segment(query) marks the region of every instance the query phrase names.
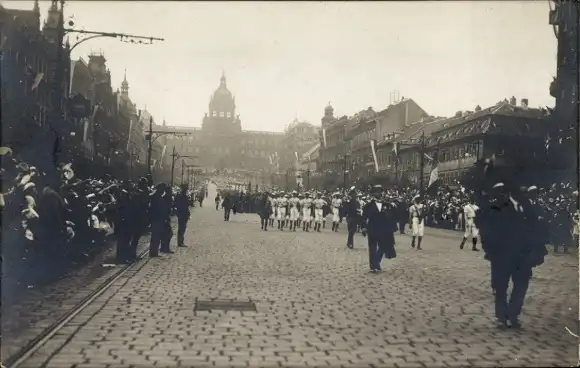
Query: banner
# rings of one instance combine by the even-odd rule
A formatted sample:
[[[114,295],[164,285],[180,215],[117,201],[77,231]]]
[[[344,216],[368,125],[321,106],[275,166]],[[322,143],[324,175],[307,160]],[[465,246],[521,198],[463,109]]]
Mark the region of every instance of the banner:
[[[432,186],[438,179],[438,166],[435,166],[432,170],[430,176],[428,187]]]
[[[323,141],[323,142],[325,149],[327,145],[326,136],[326,129],[322,129]]]
[[[376,171],[377,173],[379,172],[379,168],[376,154],[375,145],[375,140],[371,139],[370,141],[372,153]]]

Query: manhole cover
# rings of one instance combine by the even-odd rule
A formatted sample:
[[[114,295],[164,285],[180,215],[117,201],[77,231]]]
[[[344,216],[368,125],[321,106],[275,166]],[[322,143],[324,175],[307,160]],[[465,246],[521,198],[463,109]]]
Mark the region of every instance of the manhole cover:
[[[255,303],[250,301],[219,300],[218,300],[197,300],[194,311],[212,311],[216,310],[229,311],[248,311],[257,312],[257,309]]]

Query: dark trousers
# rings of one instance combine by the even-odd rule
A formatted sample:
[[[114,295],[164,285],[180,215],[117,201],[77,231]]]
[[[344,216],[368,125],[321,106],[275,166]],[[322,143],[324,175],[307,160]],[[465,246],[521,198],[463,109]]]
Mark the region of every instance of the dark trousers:
[[[131,231],[125,226],[120,225],[115,229],[116,245],[116,256],[117,262],[123,263],[130,260],[131,236]]]
[[[216,201],[215,204],[216,212],[219,208],[219,201]]]
[[[186,230],[189,217],[185,216],[179,217],[178,215],[178,220],[177,241],[179,246],[185,245],[184,244],[184,235]]]
[[[370,233],[366,236],[368,236],[369,258],[369,265],[371,270],[380,269],[380,264],[384,253],[382,244],[381,243],[385,241],[379,236]]]
[[[532,274],[532,268],[528,266],[523,265],[521,261],[517,260],[500,260],[491,262],[491,266],[492,286],[495,290],[495,314],[497,319],[504,320],[517,321],[522,309],[526,294]],[[514,283],[509,300],[507,293],[510,280]]]
[[[171,225],[169,221],[164,221],[163,226],[161,238],[161,250],[165,252],[171,251],[170,250],[170,242],[173,235],[173,231],[171,227]]]
[[[230,213],[231,209],[229,208],[224,208],[224,219],[225,221],[229,221],[230,215]]]
[[[164,225],[164,221],[154,220],[151,225],[151,231],[150,250],[150,255],[158,255],[163,235]]]
[[[260,215],[261,227],[262,229],[266,230],[268,226],[269,218],[268,216],[264,215]]]
[[[358,222],[356,218],[350,217],[348,218],[347,219],[347,227],[348,233],[347,242],[347,246],[352,247],[354,246],[354,234],[355,234],[357,230]]]
[[[406,219],[405,220],[401,219],[398,224],[399,226],[399,232],[400,234],[404,234],[405,233],[405,229]]]

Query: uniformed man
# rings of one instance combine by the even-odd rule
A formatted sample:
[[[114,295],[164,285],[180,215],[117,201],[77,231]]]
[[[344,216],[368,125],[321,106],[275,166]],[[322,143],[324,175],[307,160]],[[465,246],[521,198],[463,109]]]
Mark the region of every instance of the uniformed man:
[[[302,212],[304,201],[304,193],[299,193],[298,196],[298,214],[297,227],[300,228],[302,227],[303,215],[303,210]]]
[[[313,201],[311,197],[310,199],[310,193],[306,191],[305,196],[305,197],[302,204],[302,227],[303,231],[309,232],[309,229],[311,225],[311,212]]]
[[[337,232],[339,227],[340,219],[340,213],[339,215],[340,208],[342,204],[342,200],[340,198],[340,194],[336,191],[333,196],[332,203],[332,231]]]
[[[424,222],[425,210],[424,206],[421,202],[421,197],[418,195],[413,198],[414,203],[409,210],[409,226],[412,231],[412,239],[411,244],[412,248],[415,248],[416,241],[417,239],[417,249],[421,251],[421,245],[424,234]]]
[[[270,203],[271,209],[269,217],[269,223],[270,227],[273,227],[275,219],[276,219],[277,211],[277,193],[273,192],[270,198]]]
[[[286,221],[286,217],[288,202],[288,195],[282,193],[279,198],[277,202],[277,211],[278,229],[282,231],[284,229]]]
[[[315,217],[314,231],[320,232],[323,220],[323,210],[327,203],[322,199],[322,195],[319,191],[316,196],[316,198],[313,202],[314,207]]]
[[[465,222],[465,230],[464,235],[462,241],[460,245],[460,249],[463,249],[466,241],[470,237],[472,241],[472,251],[480,251],[477,247],[477,243],[479,235],[479,231],[477,228],[475,220],[476,216],[476,212],[480,209],[475,203],[473,196],[468,203],[464,206],[463,210]]]
[[[297,194],[297,191],[293,191],[292,196],[289,200],[289,208],[290,212],[289,221],[290,231],[296,231],[296,226],[298,225],[299,215],[299,201],[300,201]]]
[[[260,217],[261,227],[262,230],[267,231],[268,224],[269,220],[270,222],[269,217],[272,210],[271,206],[270,199],[267,192],[264,192],[260,200],[257,205],[257,207],[258,213]]]

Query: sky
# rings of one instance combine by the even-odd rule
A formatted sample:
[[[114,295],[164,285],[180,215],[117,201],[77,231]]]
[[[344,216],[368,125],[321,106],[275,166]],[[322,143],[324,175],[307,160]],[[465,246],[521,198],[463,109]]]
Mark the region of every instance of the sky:
[[[453,116],[457,110],[473,110],[477,104],[484,108],[508,97],[528,98],[530,106],[553,106],[554,100],[549,94],[549,85],[556,72],[556,38],[548,21],[549,1],[352,2],[270,2],[68,1],[65,5],[65,21],[72,17],[77,29],[159,37],[166,39],[151,45],[131,45],[115,39],[99,38],[82,43],[73,52],[73,58],[85,58],[92,52],[104,52],[111,73],[114,88],[119,88],[126,68],[131,98],[140,110],[146,107],[158,122],[165,118],[168,125],[199,127],[223,71],[226,75],[228,88],[234,95],[244,130],[282,131],[295,117],[319,125],[326,105],[330,102],[337,116],[351,115],[370,106],[377,112],[388,106],[396,89],[399,96],[412,99],[433,116]],[[3,1],[6,8],[32,9],[33,1]],[[50,2],[41,1],[41,17],[45,18]],[[77,41],[73,33],[71,45]]]

